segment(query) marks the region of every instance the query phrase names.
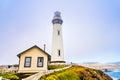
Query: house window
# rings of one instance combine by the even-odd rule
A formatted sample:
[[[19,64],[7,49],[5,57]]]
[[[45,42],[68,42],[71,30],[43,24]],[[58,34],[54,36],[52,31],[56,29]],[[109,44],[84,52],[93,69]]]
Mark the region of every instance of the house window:
[[[60,35],[60,31],[58,29],[58,35]]]
[[[31,57],[25,57],[24,67],[31,67]]]
[[[37,67],[43,67],[44,58],[42,57],[38,57],[37,62]]]
[[[58,50],[58,56],[60,56],[60,50]]]

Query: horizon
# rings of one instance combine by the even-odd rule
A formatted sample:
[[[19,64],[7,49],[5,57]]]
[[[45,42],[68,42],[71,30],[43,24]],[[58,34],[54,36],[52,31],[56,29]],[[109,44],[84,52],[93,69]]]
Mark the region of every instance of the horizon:
[[[85,62],[99,62],[103,63],[114,62],[119,62],[120,60],[120,7],[120,1],[118,0],[112,1],[114,0],[105,0],[107,1],[101,0],[96,1],[92,0],[90,1],[88,0],[84,1],[80,0],[68,1],[69,0],[64,1],[64,0],[57,1],[55,0],[51,1],[47,0],[45,1],[41,1],[37,0],[37,1],[22,0],[18,1],[14,0],[10,1],[11,0],[3,0],[5,1],[0,1],[0,36],[1,37],[0,42],[1,46],[0,47],[1,54],[0,61],[0,65],[13,64],[19,63],[19,59],[16,55],[35,45],[39,46],[42,50],[44,46],[45,43],[46,45],[46,52],[50,54],[51,56],[52,40],[52,36],[53,26],[51,21],[52,21],[54,14],[55,11],[59,11],[61,12],[61,16],[63,20],[62,29],[63,42],[64,52],[65,61],[68,62],[80,63]]]
[[[76,63],[72,62],[74,64],[118,64],[116,65],[120,64],[120,61],[116,61],[118,62],[84,62]],[[0,66],[4,66],[11,65],[19,65],[19,63],[15,63],[17,64],[1,64]],[[68,64],[71,64],[71,62],[65,62]]]

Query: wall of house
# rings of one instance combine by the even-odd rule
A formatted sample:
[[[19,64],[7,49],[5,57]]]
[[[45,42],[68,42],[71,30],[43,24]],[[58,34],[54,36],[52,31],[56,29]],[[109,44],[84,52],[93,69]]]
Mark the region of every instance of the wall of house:
[[[41,51],[37,48],[33,48],[29,50],[22,54],[21,54],[20,58],[19,67],[18,73],[27,73],[36,72],[43,71],[47,70],[47,66],[48,58],[46,54]],[[32,57],[31,60],[32,58],[31,63],[31,67],[24,67],[24,63],[25,57]],[[37,58],[39,57],[44,57],[44,60],[43,67],[37,67]]]

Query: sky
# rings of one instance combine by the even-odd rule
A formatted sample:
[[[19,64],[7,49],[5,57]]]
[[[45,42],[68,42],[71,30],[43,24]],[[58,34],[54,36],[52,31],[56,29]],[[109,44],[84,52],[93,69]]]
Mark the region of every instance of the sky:
[[[53,18],[54,14],[55,11],[59,11],[61,12],[61,16],[63,20],[62,29],[64,52],[65,61],[68,62],[80,63],[89,62],[99,62],[103,63],[120,61],[120,0],[0,0],[0,65],[14,64],[18,64],[19,60],[19,59],[16,55],[22,52],[35,45],[36,45],[43,49],[43,45],[46,44],[46,52],[50,54],[51,54],[52,41],[52,37],[53,25],[51,22]]]

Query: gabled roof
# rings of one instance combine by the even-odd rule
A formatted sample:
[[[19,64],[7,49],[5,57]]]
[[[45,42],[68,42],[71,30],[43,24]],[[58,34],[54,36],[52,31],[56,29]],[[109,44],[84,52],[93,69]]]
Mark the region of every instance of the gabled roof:
[[[26,52],[34,48],[37,48],[48,56],[49,60],[51,56],[46,52],[40,48],[36,45],[34,45],[34,46],[22,52],[17,55],[19,57]]]

